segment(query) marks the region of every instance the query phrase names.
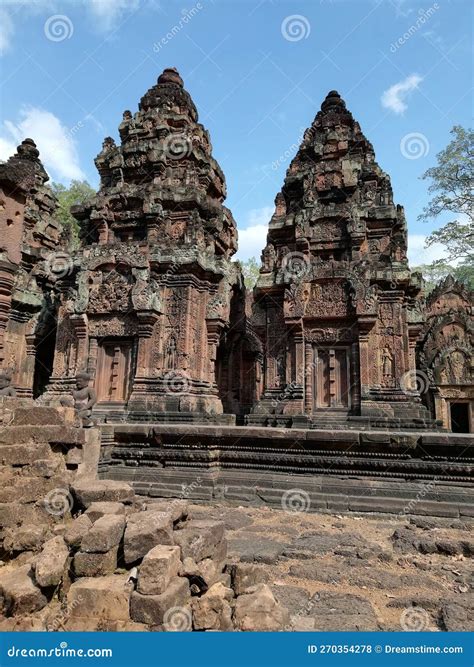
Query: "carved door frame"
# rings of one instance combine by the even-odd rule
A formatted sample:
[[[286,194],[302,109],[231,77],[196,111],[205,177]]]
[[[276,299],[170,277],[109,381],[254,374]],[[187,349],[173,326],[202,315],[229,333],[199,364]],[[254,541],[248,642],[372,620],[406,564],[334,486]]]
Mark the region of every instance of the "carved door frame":
[[[352,408],[351,357],[351,345],[327,345],[313,344],[312,349],[313,371],[311,375],[312,387],[312,413],[329,410],[348,414]],[[341,368],[340,362],[341,358],[345,359],[342,370],[343,376],[338,376],[338,372]],[[322,363],[327,364],[325,378],[322,374]],[[321,396],[321,391],[326,391],[327,398],[325,403]],[[343,395],[346,399],[346,404],[342,402]],[[327,385],[324,390],[323,383]],[[340,352],[344,353],[343,357]]]
[[[129,399],[132,387],[136,353],[134,337],[111,337],[109,338],[103,338],[98,341],[95,380],[95,386],[97,393],[98,403],[126,403]],[[101,382],[104,373],[111,373],[111,378],[113,383],[111,389],[116,395],[107,399],[102,389]],[[120,359],[120,351],[126,348],[129,352]],[[107,368],[107,356],[112,357],[110,368]],[[113,348],[113,355],[108,355],[107,349]],[[124,367],[120,370],[120,364],[123,360]],[[119,390],[119,383],[123,388],[121,392]],[[122,380],[119,372],[122,371]]]

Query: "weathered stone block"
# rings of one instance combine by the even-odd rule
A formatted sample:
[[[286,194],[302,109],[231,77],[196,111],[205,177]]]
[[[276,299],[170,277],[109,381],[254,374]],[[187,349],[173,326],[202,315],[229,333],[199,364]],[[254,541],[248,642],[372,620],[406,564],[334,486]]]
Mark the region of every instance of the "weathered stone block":
[[[85,513],[90,519],[93,522],[108,514],[121,515],[125,515],[125,508],[123,503],[117,502],[93,502],[88,508]]]
[[[46,532],[46,528],[43,526],[25,524],[20,527],[11,528],[6,531],[3,545],[5,550],[11,552],[18,552],[34,550],[40,547],[44,539]]]
[[[78,552],[74,557],[73,566],[76,576],[81,577],[95,577],[108,575],[113,573],[117,567],[117,558],[118,548],[117,546],[104,553],[98,553]]]
[[[232,582],[232,586],[237,596],[246,592],[250,588],[259,584],[267,583],[269,578],[263,568],[257,565],[249,563],[237,563],[225,569],[230,571]]]
[[[11,616],[16,615],[33,613],[43,608],[47,603],[47,599],[41,591],[35,584],[32,575],[31,565],[29,564],[19,567],[12,567],[6,568],[6,571],[0,573],[0,609],[2,609],[4,614]]]
[[[69,547],[77,547],[80,545],[83,538],[93,525],[90,519],[86,514],[82,514],[68,525],[64,535],[65,541]]]
[[[219,561],[223,558],[222,547],[224,539],[224,524],[220,522],[201,520],[194,520],[187,523],[185,528],[178,530],[174,532],[174,540],[181,548],[182,554],[182,558],[190,557],[197,563],[206,558],[214,558]]]
[[[177,576],[181,565],[180,556],[180,548],[176,546],[172,546],[158,545],[151,550],[146,554],[140,567],[137,585],[138,592],[145,595],[161,595],[169,585],[172,579]]]
[[[72,584],[68,592],[67,601],[71,617],[91,617],[109,620],[118,620],[125,621],[129,620],[129,613],[130,595],[132,587],[127,581],[128,575],[112,575],[101,577],[80,579]]]
[[[234,622],[237,629],[245,631],[275,631],[281,629],[289,623],[289,615],[287,610],[277,603],[270,588],[265,584],[261,584],[247,590],[247,593],[238,597],[236,601],[234,616]]]
[[[109,480],[96,480],[88,478],[83,479],[81,478],[73,483],[71,489],[79,505],[84,508],[88,508],[93,502],[120,502],[129,503],[133,501],[134,497],[134,492],[131,486],[124,482]]]
[[[61,581],[69,555],[69,550],[62,536],[58,536],[49,540],[44,544],[42,552],[37,558],[35,562],[35,578],[38,584],[42,587],[57,586]]]
[[[81,549],[83,552],[96,553],[104,553],[108,551],[119,544],[123,536],[125,525],[125,516],[109,514],[102,517],[96,521],[84,536],[81,542]]]
[[[139,512],[128,517],[124,539],[124,554],[125,562],[129,564],[135,562],[144,556],[154,547],[158,545],[173,545],[172,515],[168,513],[151,511]]]
[[[193,621],[193,625],[196,630],[216,630],[227,631],[233,629],[232,620],[232,609],[229,602],[233,597],[233,591],[227,588],[220,583],[215,583],[202,597],[192,599]]]
[[[160,595],[143,595],[138,592],[133,592],[131,597],[130,608],[130,614],[133,621],[154,625],[162,624],[165,619],[166,612],[176,608],[184,608],[189,601],[190,597],[189,585],[187,579],[179,577],[175,577],[170,584],[164,593]],[[176,609],[176,613],[179,613],[179,609]]]

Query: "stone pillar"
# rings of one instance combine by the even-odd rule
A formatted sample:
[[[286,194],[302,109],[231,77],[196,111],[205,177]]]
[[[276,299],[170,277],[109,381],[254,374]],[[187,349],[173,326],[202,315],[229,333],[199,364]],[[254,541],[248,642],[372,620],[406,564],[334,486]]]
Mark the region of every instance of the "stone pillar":
[[[309,341],[304,344],[304,410],[305,414],[312,414],[313,396],[313,378],[314,374],[313,359],[313,352],[312,345]]]

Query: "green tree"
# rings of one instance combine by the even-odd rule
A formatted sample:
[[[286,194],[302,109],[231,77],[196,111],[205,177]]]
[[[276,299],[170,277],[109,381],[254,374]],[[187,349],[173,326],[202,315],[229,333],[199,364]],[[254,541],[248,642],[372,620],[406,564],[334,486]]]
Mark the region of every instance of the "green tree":
[[[96,193],[87,181],[72,180],[68,188],[60,183],[52,182],[51,187],[58,200],[58,207],[55,214],[55,218],[63,225],[64,233],[72,248],[77,247],[78,243],[79,226],[77,222],[70,212],[71,206],[84,203]]]
[[[256,283],[258,279],[259,275],[259,270],[260,266],[254,256],[244,262],[240,260],[240,264],[244,278],[245,285],[247,289],[252,290]]]
[[[446,148],[437,154],[437,165],[427,170],[421,179],[432,179],[428,191],[433,197],[420,215],[418,219],[426,221],[445,213],[453,214],[456,218],[450,221],[438,230],[429,235],[426,242],[427,247],[439,242],[447,248],[447,258],[438,262],[460,260],[472,267],[474,260],[474,131],[455,125],[451,131],[453,138]]]
[[[465,263],[458,266],[453,266],[439,260],[431,264],[424,264],[413,268],[412,271],[417,271],[422,273],[425,283],[425,291],[428,295],[439,282],[451,274],[457,280],[467,285],[470,289],[474,289],[474,266],[469,266]]]

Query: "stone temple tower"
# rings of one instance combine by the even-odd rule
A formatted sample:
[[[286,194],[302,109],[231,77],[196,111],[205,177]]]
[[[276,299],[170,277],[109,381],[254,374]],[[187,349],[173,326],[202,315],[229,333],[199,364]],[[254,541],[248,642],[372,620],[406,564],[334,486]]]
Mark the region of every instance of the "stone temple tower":
[[[74,258],[74,269],[63,281],[53,377],[49,386],[48,397],[59,396],[70,390],[77,372],[85,369],[89,371],[98,396],[97,412],[109,418],[180,420],[226,420],[217,386],[216,359],[220,342],[229,326],[231,308],[241,287],[240,273],[231,259],[236,249],[236,225],[231,213],[223,204],[226,194],[225,176],[213,157],[209,134],[199,122],[196,108],[176,69],[165,69],[154,86],[143,95],[136,113],[125,111],[119,128],[120,146],[108,137],[95,161],[101,180],[98,194],[84,206],[72,210],[80,225],[81,248]]]
[[[374,150],[338,93],[332,90],[324,101],[288,170],[282,190],[276,196],[276,208],[270,224],[255,296],[253,323],[265,350],[259,403],[248,418],[249,423],[314,424],[363,423],[367,420],[424,425],[427,413],[421,404],[416,385],[415,344],[423,318],[416,301],[421,289],[421,276],[410,272],[406,257],[407,233],[403,207],[394,204],[390,180],[375,161]]]

